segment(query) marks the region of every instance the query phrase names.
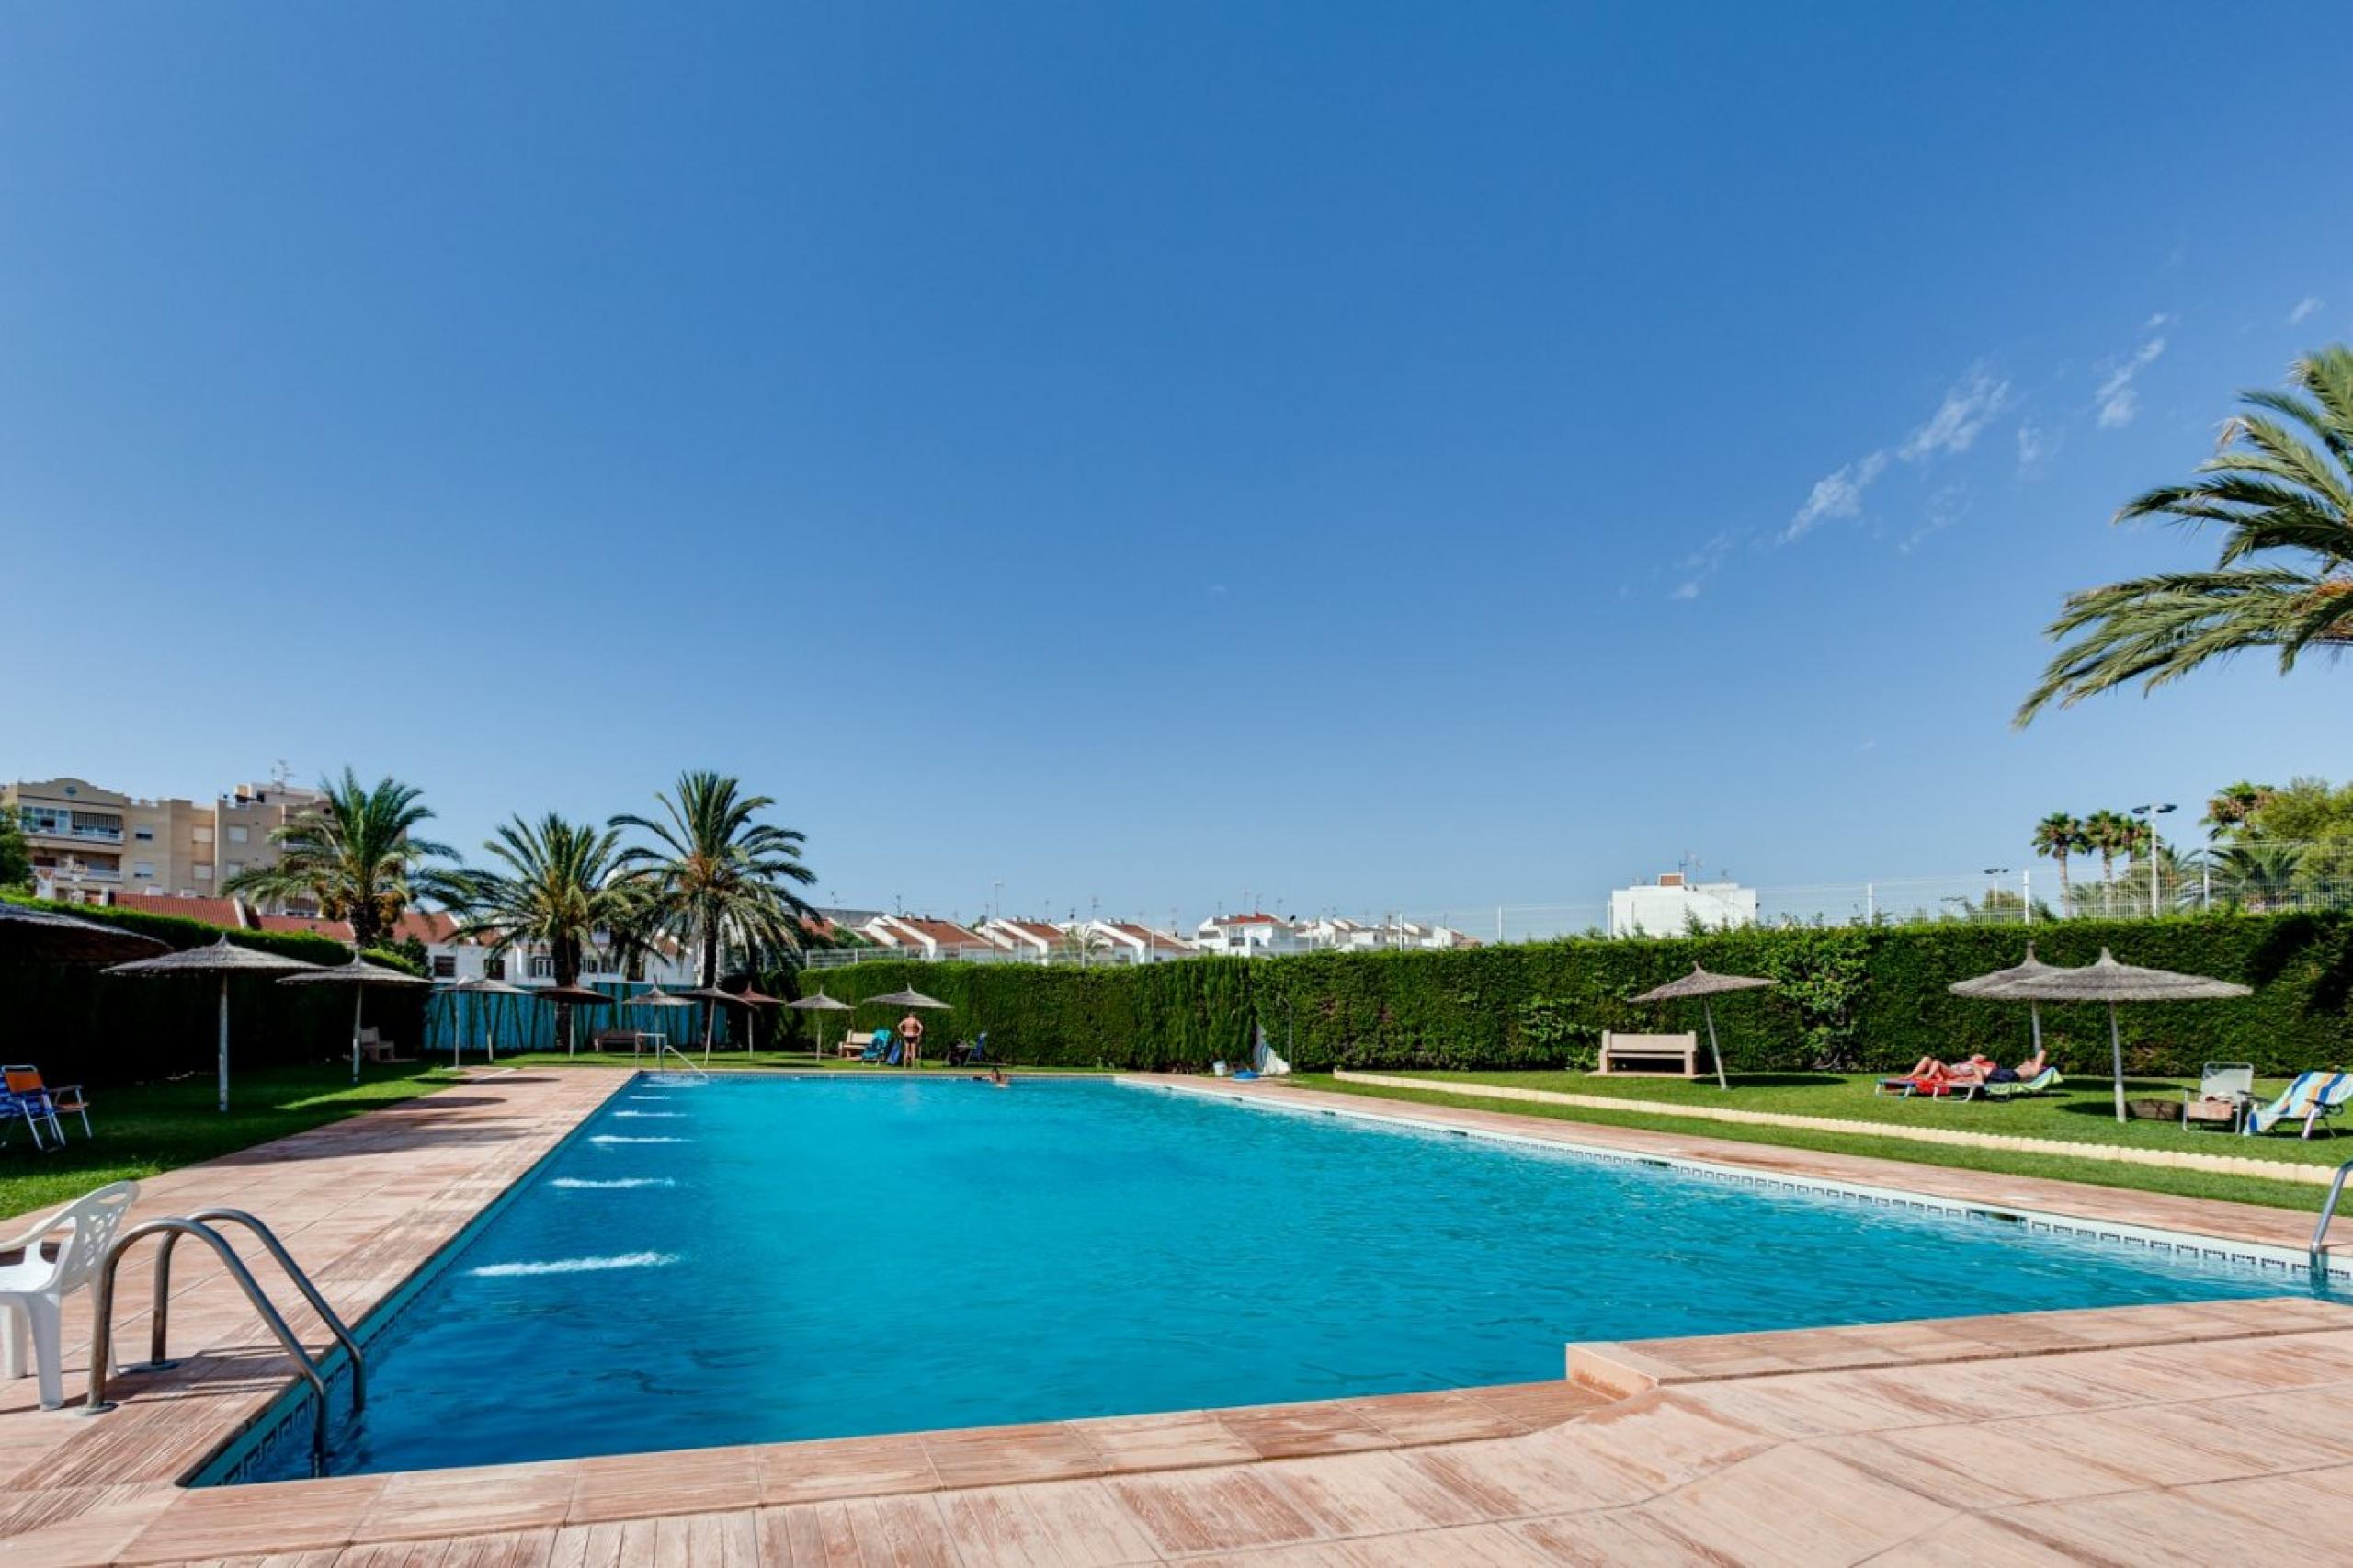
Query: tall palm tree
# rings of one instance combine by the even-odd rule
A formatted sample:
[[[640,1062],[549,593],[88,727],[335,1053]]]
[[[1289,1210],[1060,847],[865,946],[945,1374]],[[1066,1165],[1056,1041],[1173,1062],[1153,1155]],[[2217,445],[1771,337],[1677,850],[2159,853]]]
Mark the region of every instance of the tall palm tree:
[[[466,871],[460,935],[486,940],[499,953],[521,946],[544,946],[549,952],[558,985],[576,984],[588,949],[598,932],[624,933],[635,924],[632,891],[621,877],[619,830],[571,823],[551,812],[534,824],[518,816],[498,829],[483,846],[497,867]],[[560,1004],[557,1023],[559,1044],[570,1045],[571,1005]]]
[[[442,844],[418,836],[415,830],[436,814],[421,803],[421,790],[386,776],[372,787],[363,787],[348,766],[338,781],[321,780],[322,803],[271,829],[267,839],[278,853],[275,864],[250,868],[224,881],[223,892],[268,900],[297,898],[314,900],[324,918],[349,921],[356,949],[379,946],[407,906],[424,897],[450,902],[461,892],[452,871],[426,864],[434,858],[454,858],[454,852]]]
[[[2068,860],[2071,854],[2089,847],[2083,822],[2067,812],[2052,812],[2036,824],[2029,846],[2038,855],[2052,858],[2057,866],[2062,893],[2060,907],[2063,913],[2069,910],[2071,902]]]
[[[2213,837],[2243,830],[2277,791],[2274,786],[2242,780],[2224,787],[2210,797],[2202,821]]]
[[[2114,866],[2117,856],[2129,852],[2134,825],[2131,818],[2111,810],[2103,809],[2090,813],[2083,822],[2087,846],[2097,852],[2101,859],[2104,912],[2112,914],[2114,903]]]
[[[2067,639],[2015,718],[2023,726],[2054,700],[2063,707],[2135,680],[2153,689],[2220,657],[2252,649],[2276,649],[2283,673],[2310,647],[2339,652],[2353,644],[2353,348],[2334,345],[2300,358],[2290,369],[2290,391],[2245,391],[2241,412],[2224,424],[2219,447],[2188,482],[2153,488],[2119,509],[2116,521],[2162,517],[2225,529],[2215,569],[2141,577],[2074,594],[2047,631],[2052,639]]]
[[[755,820],[756,814],[777,803],[771,797],[743,794],[739,779],[699,769],[681,774],[673,792],[655,794],[664,814],[658,819],[627,813],[611,818],[612,828],[635,828],[652,835],[655,845],[632,845],[621,852],[620,868],[657,912],[665,928],[699,949],[699,984],[715,984],[722,951],[738,946],[756,958],[761,952],[798,952],[805,921],[815,915],[792,889],[817,880],[800,858],[804,834]]]

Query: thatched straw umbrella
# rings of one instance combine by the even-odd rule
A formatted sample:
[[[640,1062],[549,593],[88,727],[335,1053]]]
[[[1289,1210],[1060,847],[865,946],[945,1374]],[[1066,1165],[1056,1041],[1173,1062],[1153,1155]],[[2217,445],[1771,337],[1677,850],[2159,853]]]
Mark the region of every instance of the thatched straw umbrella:
[[[865,998],[865,1004],[940,1010],[952,1010],[952,1005],[910,988]]]
[[[699,987],[675,994],[677,997],[700,1003],[704,1008],[703,1055],[706,1065],[712,1046],[715,1022],[720,1006],[738,1004],[741,1000],[738,994],[728,992],[715,985]]]
[[[169,951],[165,942],[114,926],[0,901],[0,960],[47,963],[120,963]]]
[[[214,943],[113,966],[106,972],[143,976],[198,974],[212,974],[220,976],[217,1066],[220,1112],[227,1113],[229,1074],[229,983],[231,976],[241,973],[282,974],[318,969],[317,965],[255,949],[234,945],[225,934]]]
[[[567,1055],[576,1055],[576,1031],[570,1011],[574,1006],[612,1005],[613,998],[600,991],[575,983],[530,988],[529,994],[536,1000],[559,1006],[558,1027],[567,1047]]]
[[[1720,1088],[1728,1092],[1729,1085],[1712,1017],[1711,997],[1715,994],[1769,987],[1775,983],[1768,979],[1711,973],[1695,961],[1691,973],[1631,998],[1637,1002],[1661,1002],[1695,998],[1702,999],[1711,1056],[1714,1060]]]
[[[813,996],[802,997],[785,1004],[789,1009],[821,1014],[831,1012],[848,1012],[854,1010],[850,1005],[830,997],[821,986],[820,992]],[[815,1061],[822,1062],[824,1048],[822,1019],[813,1019],[813,1028],[817,1041],[813,1054]]]
[[[657,983],[645,993],[621,1001],[617,1005],[625,1007],[649,1007],[665,1008],[689,1007],[697,1005],[683,995],[667,993]],[[665,1046],[669,1044],[665,1031],[664,1040]],[[659,1065],[659,1054],[657,1051],[657,1069]]]
[[[2126,1119],[2120,1028],[2115,1008],[2119,1003],[2190,1001],[2243,997],[2252,994],[2248,986],[2226,981],[2120,964],[2105,947],[2096,963],[2079,968],[2052,969],[2040,975],[2008,983],[2000,994],[2008,1000],[2106,1002],[2109,1012],[2116,1119],[2120,1123]]]
[[[745,1048],[748,1055],[756,1046],[754,1024],[759,1008],[779,1006],[783,1005],[783,999],[768,995],[759,991],[752,979],[747,977],[744,989],[733,994],[735,1001],[748,1010],[745,1024]]]
[[[442,994],[484,996],[521,997],[529,994],[524,989],[496,979],[479,977],[456,983],[438,987]],[[493,1063],[495,1060],[494,1042],[487,1003],[483,1007],[485,1054]],[[457,1020],[453,1016],[453,1069],[461,1065],[462,1031],[457,1028]]]
[[[1994,1000],[2016,1000],[2008,989],[2017,983],[2059,972],[2061,967],[2045,964],[2037,958],[2032,941],[2029,941],[2023,960],[2015,966],[1949,984],[1948,989],[1950,994],[1972,998]],[[2031,1040],[2035,1055],[2043,1053],[2039,1001],[2029,996]]]
[[[362,1007],[366,989],[370,986],[399,988],[432,987],[431,980],[374,963],[356,953],[347,964],[287,975],[278,983],[281,984],[344,984],[351,987],[355,995],[352,1028],[352,1080],[358,1083],[361,1071]]]

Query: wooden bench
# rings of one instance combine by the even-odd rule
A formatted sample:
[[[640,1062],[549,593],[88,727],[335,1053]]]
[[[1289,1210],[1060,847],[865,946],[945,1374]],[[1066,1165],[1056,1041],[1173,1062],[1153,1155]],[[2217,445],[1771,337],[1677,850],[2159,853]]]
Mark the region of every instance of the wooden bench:
[[[863,1055],[874,1040],[874,1031],[849,1030],[836,1046],[837,1057],[844,1059],[856,1059]]]
[[[608,1028],[597,1031],[591,1037],[592,1050],[596,1051],[616,1053],[622,1049],[628,1049],[633,1057],[637,1055],[642,1043],[640,1032],[630,1028]]]
[[[1665,1034],[1620,1034],[1604,1031],[1596,1075],[1631,1075],[1697,1079],[1701,1075],[1703,1049],[1696,1033]]]

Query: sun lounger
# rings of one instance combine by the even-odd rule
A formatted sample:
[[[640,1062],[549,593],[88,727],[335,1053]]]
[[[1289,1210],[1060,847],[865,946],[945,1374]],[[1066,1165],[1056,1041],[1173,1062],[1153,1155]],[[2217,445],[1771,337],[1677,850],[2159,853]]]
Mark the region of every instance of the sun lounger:
[[[1956,1086],[1957,1090],[1969,1089],[1975,1091],[1972,1097],[2005,1101],[2020,1097],[2031,1097],[2044,1094],[2063,1082],[2062,1075],[2054,1066],[2047,1065],[2030,1077],[2004,1082],[1990,1082],[1980,1085]]]
[[[884,1028],[873,1031],[869,1037],[859,1058],[862,1062],[884,1062],[887,1056],[889,1064],[896,1064],[896,1043],[890,1029]]]
[[[2309,1139],[2323,1118],[2341,1114],[2348,1100],[2353,1100],[2353,1074],[2335,1071],[2309,1071],[2299,1074],[2277,1100],[2265,1107],[2250,1108],[2241,1130],[2245,1136],[2264,1134],[2281,1122],[2302,1118],[2304,1124],[2302,1137]]]
[[[2182,1122],[2185,1128],[2196,1125],[2219,1125],[2237,1131],[2241,1118],[2253,1100],[2255,1071],[2251,1063],[2210,1062],[2204,1063],[2198,1089],[2183,1091]]]
[[[983,1030],[971,1044],[951,1044],[949,1054],[949,1066],[953,1067],[987,1063],[988,1060],[985,1055],[987,1032]]]

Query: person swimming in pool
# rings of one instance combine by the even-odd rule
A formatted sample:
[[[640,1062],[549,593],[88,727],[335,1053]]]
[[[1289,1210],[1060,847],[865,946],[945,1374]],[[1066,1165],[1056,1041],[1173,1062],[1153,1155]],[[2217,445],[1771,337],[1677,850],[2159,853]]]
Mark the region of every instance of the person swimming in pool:
[[[918,1066],[925,1026],[912,1009],[898,1024],[898,1034],[904,1046],[904,1064],[911,1069]]]

